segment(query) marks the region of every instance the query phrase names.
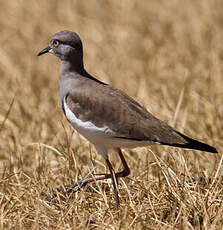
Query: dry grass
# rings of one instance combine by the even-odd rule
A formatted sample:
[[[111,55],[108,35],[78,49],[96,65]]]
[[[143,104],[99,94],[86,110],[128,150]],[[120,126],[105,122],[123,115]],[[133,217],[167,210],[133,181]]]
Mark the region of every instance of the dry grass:
[[[84,1],[60,0],[36,1],[0,1],[0,84],[1,88],[0,107],[0,130],[1,134],[0,157],[0,229],[223,229],[223,172],[222,168],[223,124],[223,0],[206,0],[168,1],[164,0],[138,1],[132,0],[112,1],[100,0]],[[36,54],[47,45],[51,35],[63,29],[70,29],[80,34],[84,44],[86,69],[100,79],[124,91],[135,98],[155,115],[187,134],[217,147],[219,155],[164,147],[140,148],[123,152],[131,169],[131,176],[120,181],[121,205],[120,210],[116,210],[110,181],[97,183],[69,197],[58,197],[58,203],[47,203],[46,198],[53,188],[71,183],[92,173],[105,172],[106,168],[102,159],[95,151],[93,147],[74,132],[64,118],[58,104],[58,94],[57,90],[59,63],[55,57],[46,55],[42,58],[37,58]],[[117,171],[121,166],[116,155],[110,155]]]

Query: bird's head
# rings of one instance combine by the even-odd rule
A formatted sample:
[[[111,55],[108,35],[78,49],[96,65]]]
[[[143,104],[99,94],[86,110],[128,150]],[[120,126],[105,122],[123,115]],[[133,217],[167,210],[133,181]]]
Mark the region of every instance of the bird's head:
[[[83,56],[83,52],[82,43],[80,37],[74,32],[66,30],[57,33],[52,36],[50,42],[49,46],[48,46],[39,52],[38,55],[39,56],[49,52],[60,58],[63,61],[79,62],[79,64],[82,63]]]

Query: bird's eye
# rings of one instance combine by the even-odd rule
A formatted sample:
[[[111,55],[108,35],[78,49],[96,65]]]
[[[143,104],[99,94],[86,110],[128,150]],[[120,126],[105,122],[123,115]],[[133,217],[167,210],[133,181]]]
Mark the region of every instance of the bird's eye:
[[[54,47],[58,47],[60,43],[58,40],[54,40],[52,44],[53,44]]]

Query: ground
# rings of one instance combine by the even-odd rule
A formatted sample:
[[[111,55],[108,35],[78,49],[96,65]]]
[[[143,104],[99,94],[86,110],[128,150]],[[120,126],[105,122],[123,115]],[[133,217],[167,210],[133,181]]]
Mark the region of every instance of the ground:
[[[0,128],[1,135],[0,154],[0,229],[223,229],[223,180],[222,159],[223,134],[222,129],[223,103],[223,0],[204,0],[172,1],[159,0],[143,1],[129,0],[115,1],[97,0],[87,1],[69,0],[29,1],[0,1]],[[72,130],[62,113],[58,101],[58,82],[59,60],[51,55],[45,55],[40,58],[36,55],[41,49],[47,46],[51,35],[65,29],[75,31],[81,36],[84,46],[85,68],[97,78],[122,90],[137,100],[157,117],[167,122],[185,134],[214,146],[219,150],[217,154],[159,146],[122,150],[131,170],[130,176],[119,181],[120,199],[120,208],[116,210],[112,187],[110,181],[94,183],[78,192],[67,196],[58,194],[54,201],[49,202],[49,195],[57,188],[93,174],[107,171],[104,160],[95,151],[94,147]],[[121,164],[116,154],[110,152],[110,157],[116,171],[121,170]]]

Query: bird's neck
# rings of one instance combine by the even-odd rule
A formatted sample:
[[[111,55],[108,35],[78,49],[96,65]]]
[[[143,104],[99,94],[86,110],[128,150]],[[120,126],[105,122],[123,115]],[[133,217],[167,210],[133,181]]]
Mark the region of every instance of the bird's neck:
[[[61,74],[64,73],[70,72],[82,74],[86,72],[84,68],[83,61],[79,60],[71,60],[73,61],[67,60],[62,60],[61,63],[61,67],[60,72]]]
[[[79,75],[79,81],[81,76],[82,79],[86,78],[90,79],[96,82],[101,84],[106,85],[106,83],[102,82],[101,81],[97,79],[92,76],[84,69],[83,62],[82,62],[81,66],[79,63],[79,65],[75,63],[75,64],[72,62],[66,60],[62,60],[61,63],[60,76],[60,80],[64,79],[73,78],[74,75],[76,79]]]

